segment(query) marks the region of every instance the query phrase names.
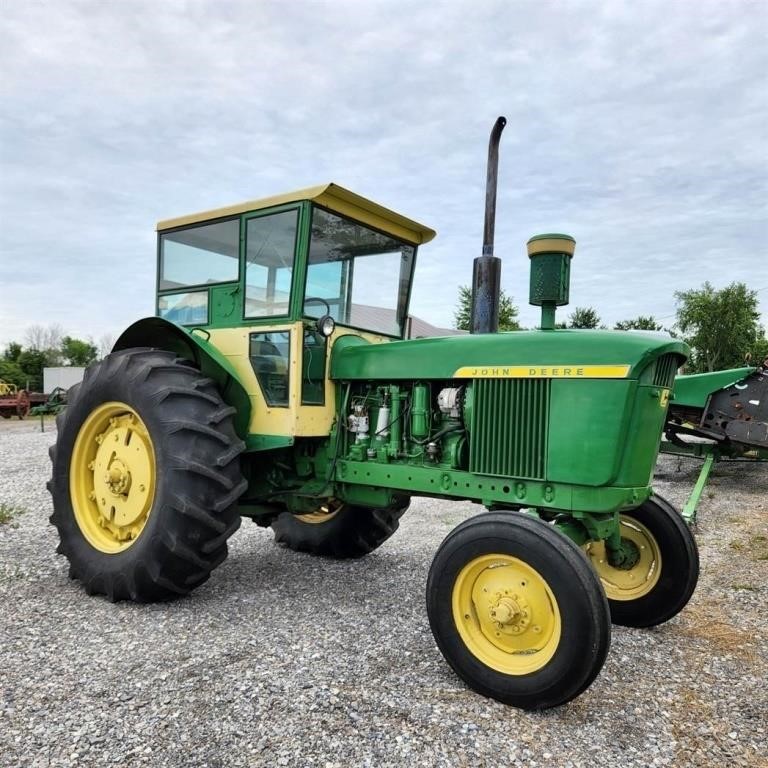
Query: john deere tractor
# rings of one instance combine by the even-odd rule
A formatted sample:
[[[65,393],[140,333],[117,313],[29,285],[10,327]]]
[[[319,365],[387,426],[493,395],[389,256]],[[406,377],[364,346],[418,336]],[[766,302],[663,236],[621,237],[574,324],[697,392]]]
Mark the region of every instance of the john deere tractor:
[[[60,549],[87,592],[116,600],[155,601],[185,595],[204,582],[227,555],[227,541],[245,517],[273,530],[279,545],[325,557],[357,559],[392,537],[413,496],[473,501],[486,509],[454,529],[437,550],[427,581],[427,612],[436,643],[455,672],[477,692],[523,708],[545,708],[566,702],[585,690],[599,673],[608,652],[611,622],[642,628],[665,622],[684,608],[699,576],[696,545],[677,511],[649,487],[675,372],[689,353],[682,342],[619,332],[555,330],[555,307],[567,303],[574,239],[550,233],[530,239],[530,302],[543,308],[540,331],[496,333],[500,261],[493,253],[497,150],[502,118],[490,137],[484,255],[475,260],[472,335],[405,340],[409,301],[418,248],[433,239],[435,231],[333,183],[159,222],[156,316],[140,320],[123,332],[110,355],[87,370],[83,383],[70,391],[68,408],[59,417],[50,485]]]

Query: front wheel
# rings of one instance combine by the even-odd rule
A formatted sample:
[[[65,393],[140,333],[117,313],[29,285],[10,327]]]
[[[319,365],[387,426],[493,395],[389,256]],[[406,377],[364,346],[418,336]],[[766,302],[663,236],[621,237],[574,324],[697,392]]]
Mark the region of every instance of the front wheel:
[[[698,550],[693,535],[677,510],[662,497],[654,494],[639,507],[620,516],[622,541],[634,550],[636,557],[630,568],[614,567],[609,564],[603,542],[589,542],[584,548],[602,582],[610,605],[612,620],[615,624],[633,627],[650,627],[665,622],[680,612],[692,596],[698,580],[699,570]]]
[[[542,709],[559,705],[576,697],[592,683],[602,667],[610,645],[610,615],[600,582],[575,544],[542,521],[517,512],[488,512],[469,519],[452,531],[438,549],[429,572],[427,587],[427,607],[430,624],[436,643],[455,672],[476,692],[524,709]]]

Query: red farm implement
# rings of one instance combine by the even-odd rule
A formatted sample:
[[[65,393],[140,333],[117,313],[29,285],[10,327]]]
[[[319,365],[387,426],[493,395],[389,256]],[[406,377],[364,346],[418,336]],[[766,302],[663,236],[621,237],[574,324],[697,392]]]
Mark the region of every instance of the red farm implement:
[[[30,409],[30,401],[28,393],[24,390],[19,390],[16,385],[0,380],[0,416],[5,419],[8,419],[15,415],[20,419],[24,419],[27,415]]]

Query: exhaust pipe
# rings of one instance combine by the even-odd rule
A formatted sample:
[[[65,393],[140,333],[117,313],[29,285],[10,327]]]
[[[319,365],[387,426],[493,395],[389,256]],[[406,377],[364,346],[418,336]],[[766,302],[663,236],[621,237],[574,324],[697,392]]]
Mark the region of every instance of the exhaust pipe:
[[[473,270],[471,319],[470,333],[494,333],[498,330],[501,260],[493,255],[494,247],[496,200],[498,169],[498,153],[501,134],[507,122],[505,117],[499,116],[496,121],[490,135],[488,153],[485,215],[482,256],[474,259]]]

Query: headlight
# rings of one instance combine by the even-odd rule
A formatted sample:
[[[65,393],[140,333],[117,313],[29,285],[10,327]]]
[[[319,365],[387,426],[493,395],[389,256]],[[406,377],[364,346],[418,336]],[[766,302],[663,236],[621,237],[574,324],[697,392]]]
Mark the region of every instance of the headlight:
[[[330,337],[335,329],[335,320],[329,315],[325,315],[317,320],[317,329],[323,337]]]

